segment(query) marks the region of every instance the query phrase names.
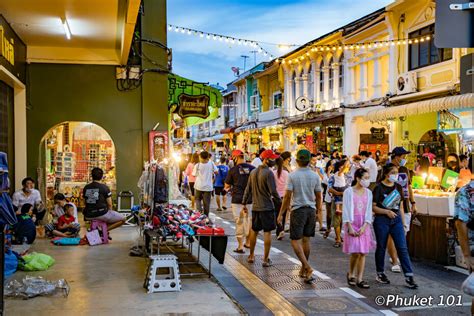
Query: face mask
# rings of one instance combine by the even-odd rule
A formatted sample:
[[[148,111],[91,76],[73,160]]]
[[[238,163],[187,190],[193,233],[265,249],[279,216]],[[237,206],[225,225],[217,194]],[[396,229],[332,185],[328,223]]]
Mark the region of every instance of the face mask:
[[[370,180],[368,179],[362,179],[360,182],[360,183],[363,187],[368,188],[370,185]]]
[[[30,193],[32,190],[29,188],[25,188],[25,192]]]
[[[400,166],[405,166],[405,165],[407,161],[406,159],[401,159],[400,164],[399,162]]]
[[[388,180],[393,183],[397,182],[398,180],[398,174],[392,174],[388,176],[390,177],[389,178]]]
[[[276,161],[274,160],[269,160],[271,159],[267,160],[267,165],[270,167],[272,167],[276,165]]]

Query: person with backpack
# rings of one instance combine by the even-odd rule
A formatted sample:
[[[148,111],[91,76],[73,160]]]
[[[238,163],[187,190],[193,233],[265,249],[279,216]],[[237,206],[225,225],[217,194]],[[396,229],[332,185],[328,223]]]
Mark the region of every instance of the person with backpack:
[[[196,177],[195,186],[195,193],[196,209],[200,212],[204,212],[205,215],[209,216],[211,197],[213,190],[213,175],[217,174],[218,170],[214,163],[210,159],[210,154],[206,151],[200,152],[200,162],[195,165],[193,171],[192,175]]]
[[[227,177],[229,171],[229,167],[227,166],[226,161],[227,161],[225,156],[220,156],[220,163],[217,167],[218,172],[217,173],[214,180],[214,190],[217,206],[217,211],[223,211],[227,210],[227,198],[226,193],[227,193],[224,189],[224,182]]]
[[[234,150],[231,155],[235,165],[234,167],[230,169],[225,180],[225,190],[231,192],[232,199],[231,200],[231,208],[234,218],[236,226],[236,238],[239,246],[233,251],[241,254],[245,253],[244,247],[249,248],[250,217],[248,211],[245,211],[242,202],[244,193],[248,183],[250,173],[255,167],[245,161],[244,153],[240,150]],[[247,210],[251,210],[251,202],[246,205]]]

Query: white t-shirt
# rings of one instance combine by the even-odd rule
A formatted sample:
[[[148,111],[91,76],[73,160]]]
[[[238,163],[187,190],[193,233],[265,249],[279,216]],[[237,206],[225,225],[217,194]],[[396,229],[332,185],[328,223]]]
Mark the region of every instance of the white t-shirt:
[[[376,161],[372,158],[369,157],[365,162],[363,166],[364,166],[365,170],[366,168],[369,172],[370,182],[376,182],[377,179],[378,169]]]
[[[257,157],[250,163],[256,168],[257,168],[264,163],[262,161],[259,157]]]
[[[194,187],[196,190],[208,192],[213,191],[213,174],[217,172],[218,170],[214,163],[211,160],[206,163],[197,163],[194,167],[192,174],[196,179]]]
[[[24,204],[30,204],[34,206],[42,202],[41,196],[39,191],[33,188],[29,196],[26,196],[23,190],[16,191],[13,195],[12,200],[12,204],[18,208],[20,209]]]

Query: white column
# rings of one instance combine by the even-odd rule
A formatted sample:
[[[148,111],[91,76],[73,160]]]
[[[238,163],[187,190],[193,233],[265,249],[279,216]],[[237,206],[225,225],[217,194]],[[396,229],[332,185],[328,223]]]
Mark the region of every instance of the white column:
[[[382,77],[382,70],[380,58],[377,56],[375,56],[374,61],[374,72],[373,76],[374,80],[372,87],[374,88],[373,96],[372,94],[371,98],[378,98],[382,96],[382,81],[381,83]]]
[[[339,92],[339,72],[340,74],[339,67],[340,63],[334,62],[331,66],[333,70],[333,94],[332,107],[339,107],[339,99],[340,101]]]
[[[300,93],[301,77],[296,77],[295,80],[295,94],[294,98],[295,100],[299,97],[301,96]]]
[[[293,85],[293,81],[290,77],[287,81],[288,91],[288,99],[286,103],[286,112],[289,117],[291,114],[291,110],[292,106],[290,105],[294,104]]]
[[[303,95],[307,97],[309,96],[308,83],[308,76],[309,75],[306,74],[302,75],[301,79],[303,83]]]
[[[330,68],[329,66],[325,66],[323,67],[324,79],[324,90],[323,97],[323,103],[327,103],[329,100],[329,72]]]
[[[367,78],[367,63],[362,61],[359,65],[359,71],[360,75],[359,82],[359,100],[357,101],[365,101],[368,99]]]
[[[314,96],[315,104],[319,104],[321,103],[320,92],[320,74],[322,70],[318,68],[314,70],[314,77],[313,75],[314,81],[313,86],[314,92]]]

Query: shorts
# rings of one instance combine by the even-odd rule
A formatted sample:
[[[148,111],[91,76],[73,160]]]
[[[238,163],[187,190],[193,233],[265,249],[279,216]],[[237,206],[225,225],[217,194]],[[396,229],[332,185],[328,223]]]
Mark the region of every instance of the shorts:
[[[226,195],[226,190],[225,192],[224,187],[215,187],[214,190],[216,196],[220,195],[222,196]]]
[[[192,182],[189,182],[189,188],[191,192],[191,196],[195,196],[195,192],[194,185],[196,183]]]
[[[125,219],[123,215],[116,211],[110,210],[105,214],[94,218],[87,218],[87,220],[97,220],[102,221],[108,224],[112,224],[116,223]]]
[[[336,228],[338,227],[342,227],[342,215],[340,214],[336,214],[336,210],[335,206],[333,206],[331,208],[331,223],[332,227]],[[334,203],[332,204],[334,205]]]
[[[256,232],[258,232],[262,230],[265,232],[271,232],[271,231],[276,229],[276,223],[275,212],[276,211],[273,210],[269,211],[252,211],[252,230]]]
[[[305,237],[315,237],[316,221],[316,210],[310,207],[303,207],[291,211],[290,220],[290,240],[299,240]]]
[[[337,204],[342,204],[343,202],[343,198],[342,194],[341,196],[336,196],[336,195],[332,198],[334,198],[334,202]],[[338,192],[344,192],[346,188],[344,187],[333,187],[334,190]]]

